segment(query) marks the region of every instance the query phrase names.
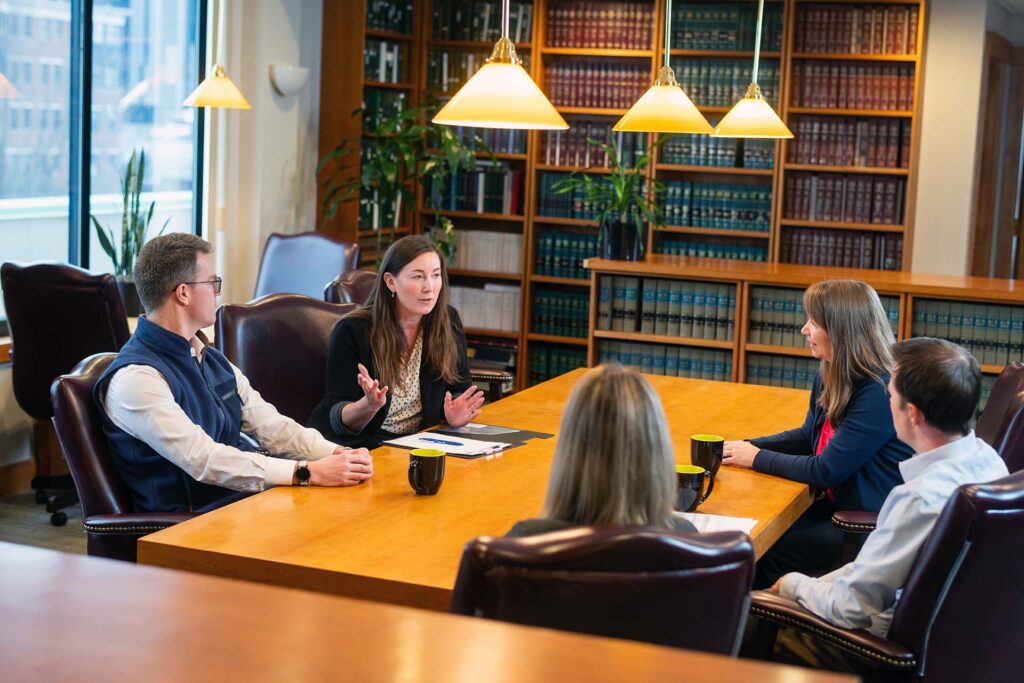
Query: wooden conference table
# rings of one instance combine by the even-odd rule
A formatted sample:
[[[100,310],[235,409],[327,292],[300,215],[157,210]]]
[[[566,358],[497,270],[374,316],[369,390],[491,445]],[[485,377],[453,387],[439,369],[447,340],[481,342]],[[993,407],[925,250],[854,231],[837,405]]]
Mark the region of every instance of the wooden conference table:
[[[293,681],[320,680],[457,682],[683,680],[797,683],[854,681],[853,677],[612,639],[593,637],[373,603],[72,555],[0,542],[0,619],[6,628],[0,642],[0,668],[6,681],[35,681]]]
[[[375,478],[357,487],[340,489],[284,487],[272,489],[139,540],[138,559],[142,563],[437,610],[447,609],[463,546],[475,536],[504,534],[517,520],[538,516],[542,507],[556,438],[538,439],[500,455],[477,460],[447,459],[445,481],[436,497],[414,496],[407,480],[408,451],[384,446],[374,452]],[[664,377],[649,377],[664,402],[679,463],[689,462],[689,434],[706,431],[737,439],[771,433],[800,424],[807,410],[808,391]],[[721,467],[713,493],[700,511],[759,520],[751,535],[758,556],[762,555],[812,502],[808,486],[747,470]],[[477,422],[555,433],[568,393],[583,371],[577,370],[486,406]]]

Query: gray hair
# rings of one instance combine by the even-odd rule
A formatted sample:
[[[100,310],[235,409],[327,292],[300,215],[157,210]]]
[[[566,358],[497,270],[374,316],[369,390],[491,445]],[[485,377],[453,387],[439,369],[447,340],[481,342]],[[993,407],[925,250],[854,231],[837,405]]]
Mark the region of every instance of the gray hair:
[[[134,277],[140,300],[148,314],[160,307],[168,296],[179,284],[194,281],[197,276],[197,257],[200,252],[206,254],[212,253],[212,244],[195,235],[186,233],[172,233],[152,238],[144,245],[137,259],[134,271]]]
[[[587,372],[573,389],[563,414],[545,504],[544,516],[580,525],[603,524],[670,526],[676,487],[673,448],[662,404],[654,389],[639,373],[616,364],[599,366]]]

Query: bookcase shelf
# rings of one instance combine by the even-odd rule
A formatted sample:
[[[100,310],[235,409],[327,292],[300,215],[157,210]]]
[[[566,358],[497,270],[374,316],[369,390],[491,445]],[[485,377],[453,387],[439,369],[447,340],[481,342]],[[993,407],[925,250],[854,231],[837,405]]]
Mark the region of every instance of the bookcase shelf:
[[[590,227],[595,229],[598,227],[595,221],[591,219],[579,219],[569,218],[551,217],[540,215],[536,215],[532,218],[534,223],[569,226],[586,227]]]
[[[658,163],[654,167],[660,171],[683,173],[703,173],[712,174],[758,176],[771,177],[775,174],[773,169],[748,168],[704,165],[686,165],[662,163]]]
[[[371,229],[360,229],[356,231],[356,237],[368,237],[375,236],[378,231]],[[410,233],[411,229],[409,226],[403,226],[399,227],[396,227],[394,231],[396,235],[405,235]],[[392,231],[391,227],[385,227],[380,229],[381,234],[388,237]]]
[[[557,111],[564,114],[592,115],[597,116],[610,116],[621,117],[628,111],[626,109],[606,108],[583,107],[563,106],[555,106]]]
[[[789,107],[788,114],[807,114],[839,116],[882,117],[909,118],[913,116],[913,112],[905,110],[873,110],[851,109],[825,108]]]
[[[529,340],[557,344],[587,347],[588,343],[587,337],[573,337],[554,335],[542,334],[530,332],[526,335]]]
[[[461,218],[487,220],[516,223],[521,223],[525,220],[523,215],[519,215],[468,211],[446,210],[436,211],[427,207],[420,207],[419,213],[425,215],[433,215],[435,214],[451,218]]]
[[[753,50],[723,50],[701,49],[682,49],[674,48],[670,50],[671,57],[698,57],[721,58],[753,58]],[[760,57],[764,59],[780,59],[783,53],[776,51],[769,51],[761,50]]]
[[[450,277],[459,277],[506,280],[519,282],[522,278],[521,274],[484,271],[451,268],[447,271]]]
[[[517,331],[511,331],[482,328],[466,327],[464,331],[466,335],[501,338],[508,339],[519,339],[521,333]]]
[[[800,171],[830,173],[845,173],[860,174],[906,176],[909,175],[909,169],[905,168],[875,167],[843,166],[808,164],[802,164],[786,162],[784,167],[789,171]]]
[[[535,169],[539,171],[547,171],[571,173],[574,172],[585,172],[591,174],[610,174],[612,169],[605,167],[569,166],[565,166],[542,164],[536,164]]]
[[[365,81],[363,86],[370,88],[380,88],[400,90],[413,90],[416,86],[412,83],[399,83],[383,81]]]
[[[769,231],[760,231],[738,230],[698,227],[667,225],[662,226],[658,226],[657,230],[666,233],[700,235],[708,235],[730,237],[737,237],[761,239],[769,239],[770,235]]]
[[[843,53],[793,53],[791,58],[796,59],[830,60],[859,61],[892,62],[916,62],[918,56],[914,54],[865,54]]]
[[[816,228],[834,230],[851,230],[873,232],[896,233],[901,233],[905,230],[904,226],[880,224],[827,221],[799,220],[785,218],[780,220],[780,225],[787,227],[795,227]]]
[[[459,40],[437,39],[429,39],[425,42],[432,47],[466,49],[475,49],[489,51],[493,49],[494,45],[494,41],[481,41]],[[523,42],[515,43],[516,51],[532,49],[532,43]]]
[[[640,58],[651,58],[655,54],[650,50],[628,49],[597,48],[555,47],[548,47],[546,46],[541,48],[541,52],[546,55],[586,56],[597,57]]]
[[[368,28],[364,31],[367,37],[377,38],[395,41],[411,42],[415,40],[415,36],[413,35]]]
[[[572,286],[578,286],[589,287],[590,283],[590,279],[560,277],[540,275],[531,275],[529,279],[532,282],[544,284],[552,284]]]
[[[688,346],[713,349],[732,350],[734,346],[734,341],[724,341],[653,334],[648,334],[637,332],[627,332],[600,330],[593,330],[594,339],[607,339],[636,342],[648,342],[678,346]]]
[[[796,347],[773,345],[757,344],[747,343],[744,348],[749,353],[758,353],[780,355],[785,355],[808,358],[812,357],[807,347]]]

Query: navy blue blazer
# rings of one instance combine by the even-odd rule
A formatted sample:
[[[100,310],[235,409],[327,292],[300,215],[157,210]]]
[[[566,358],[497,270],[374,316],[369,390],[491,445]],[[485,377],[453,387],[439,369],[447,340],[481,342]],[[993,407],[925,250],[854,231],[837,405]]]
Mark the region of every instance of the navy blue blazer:
[[[886,388],[876,380],[864,379],[857,381],[845,414],[828,445],[819,457],[812,457],[826,417],[825,410],[817,403],[823,381],[819,373],[814,381],[807,415],[802,427],[749,441],[760,449],[753,462],[753,469],[808,484],[818,489],[833,488],[837,509],[878,512],[892,488],[903,483],[898,464],[913,455],[913,450],[896,437]]]

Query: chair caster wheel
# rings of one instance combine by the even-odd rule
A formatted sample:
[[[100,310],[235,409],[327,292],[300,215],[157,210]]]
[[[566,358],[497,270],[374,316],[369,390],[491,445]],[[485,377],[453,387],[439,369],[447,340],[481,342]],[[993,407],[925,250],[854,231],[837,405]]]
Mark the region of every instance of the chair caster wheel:
[[[40,489],[35,491],[34,499],[37,504],[43,504],[47,502],[49,496],[44,490]]]
[[[67,515],[61,511],[53,512],[50,519],[52,525],[56,527],[60,527],[65,525],[67,523],[68,519]]]

